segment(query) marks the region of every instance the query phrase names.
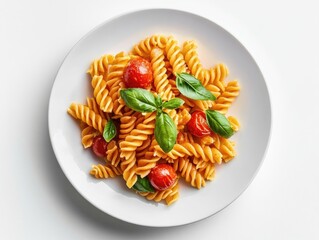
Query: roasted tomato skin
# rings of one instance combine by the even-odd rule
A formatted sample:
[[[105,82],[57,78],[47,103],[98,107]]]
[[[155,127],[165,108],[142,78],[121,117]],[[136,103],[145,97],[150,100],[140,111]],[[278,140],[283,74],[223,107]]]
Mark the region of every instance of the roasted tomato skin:
[[[197,137],[201,137],[211,135],[212,132],[208,125],[206,120],[206,116],[204,112],[202,111],[197,110],[191,114],[191,118],[187,124],[187,128],[189,132],[193,135]]]
[[[142,88],[146,89],[150,87],[153,80],[151,63],[144,59],[139,57],[140,58],[134,58],[130,60],[124,70],[123,77],[124,82],[126,87],[129,88]]]
[[[172,166],[164,163],[160,163],[162,164],[158,164],[153,168],[152,168],[148,176],[148,178],[152,186],[157,190],[162,191],[167,189],[172,186],[175,182],[177,178],[177,175]]]
[[[99,135],[99,136],[94,137],[92,147],[92,149],[95,155],[99,157],[105,157],[106,155],[107,147],[107,143],[103,137],[104,136]]]

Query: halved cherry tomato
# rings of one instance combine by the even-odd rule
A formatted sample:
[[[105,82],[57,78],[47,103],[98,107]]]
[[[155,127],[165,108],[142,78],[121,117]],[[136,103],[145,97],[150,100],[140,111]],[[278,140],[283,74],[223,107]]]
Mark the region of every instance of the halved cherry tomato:
[[[197,110],[191,114],[191,118],[187,124],[187,128],[191,134],[197,137],[201,137],[206,136],[211,134],[212,132],[209,127],[206,121],[206,116],[204,112],[202,111]]]
[[[103,137],[104,136],[99,135],[99,136],[94,137],[93,142],[92,149],[96,156],[97,155],[99,157],[105,157],[106,155],[107,147],[107,143]]]
[[[177,175],[172,166],[164,163],[161,163],[152,168],[148,176],[148,178],[152,186],[156,189],[160,191],[166,190],[174,184],[177,178]]]
[[[123,78],[124,78],[124,82],[127,88],[147,88],[151,85],[152,81],[152,68],[150,63],[146,60],[142,58],[135,58],[131,60],[130,60],[127,65],[124,71]]]

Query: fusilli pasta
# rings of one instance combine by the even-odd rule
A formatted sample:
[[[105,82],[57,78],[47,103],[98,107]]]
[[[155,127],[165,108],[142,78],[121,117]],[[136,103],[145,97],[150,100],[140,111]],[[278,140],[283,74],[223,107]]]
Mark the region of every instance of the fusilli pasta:
[[[117,144],[115,140],[111,140],[107,146],[106,156],[106,160],[110,162],[113,166],[117,167],[120,162],[120,151]]]
[[[97,131],[91,126],[89,126],[86,124],[82,122],[81,123],[81,127],[82,131],[81,132],[82,144],[84,148],[88,148],[92,146],[93,142],[93,138],[97,135]]]
[[[91,170],[90,173],[90,174],[96,178],[113,178],[122,174],[122,171],[118,168],[112,165],[103,165],[99,164],[97,165],[93,165]]]
[[[101,133],[103,133],[104,127],[106,125],[107,121],[100,116],[100,115],[96,113],[92,110],[88,108],[88,107],[81,104],[78,104],[72,103],[68,109],[68,113],[72,116],[77,119],[79,119],[83,122],[97,130]]]
[[[87,97],[86,104],[71,103],[67,111],[72,117],[80,121],[81,139],[84,148],[94,148],[94,139],[98,137],[108,139],[104,149],[102,149],[104,163],[93,165],[89,172],[94,177],[98,179],[104,179],[122,176],[128,188],[133,189],[140,195],[155,202],[165,201],[167,205],[171,205],[178,200],[180,179],[184,179],[187,184],[199,189],[206,185],[206,180],[210,181],[215,178],[216,166],[229,162],[236,156],[235,146],[234,142],[214,132],[201,137],[191,132],[188,125],[195,111],[214,111],[225,115],[231,129],[235,132],[239,131],[240,125],[238,119],[233,116],[226,116],[228,110],[239,94],[240,87],[237,80],[227,81],[229,73],[227,66],[221,63],[205,69],[200,61],[200,57],[197,51],[197,43],[193,40],[185,41],[181,46],[173,36],[166,36],[158,34],[147,37],[134,45],[130,53],[105,54],[92,61],[87,72],[90,77],[93,97]],[[122,94],[123,90],[129,88],[124,76],[130,61],[141,57],[150,64],[151,84],[144,88],[154,95],[156,106],[161,110],[150,112],[139,112],[128,104]],[[184,95],[175,80],[183,73],[192,75],[204,88],[215,96],[217,100],[194,100]],[[176,142],[170,151],[164,151],[156,135],[156,122],[159,114],[166,114],[176,126]],[[162,164],[171,167],[178,176],[174,182],[165,189],[156,188],[149,178],[155,168]],[[178,108],[172,107],[163,108],[165,102],[172,100],[177,97],[184,102]],[[136,186],[146,179],[154,187],[154,191],[140,190]],[[109,139],[107,137],[106,126],[110,127],[112,123],[117,133]],[[150,99],[145,99],[138,104],[149,104]],[[165,140],[169,140],[168,136],[161,136]]]
[[[89,73],[92,78],[96,75],[102,75],[106,77],[108,72],[108,66],[113,63],[114,57],[113,55],[105,54],[107,55],[103,55],[100,59],[94,60],[91,64],[89,70],[86,72]]]

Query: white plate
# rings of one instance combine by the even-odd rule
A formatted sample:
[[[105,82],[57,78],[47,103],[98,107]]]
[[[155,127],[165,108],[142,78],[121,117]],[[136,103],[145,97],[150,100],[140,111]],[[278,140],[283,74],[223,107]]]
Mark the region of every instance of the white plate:
[[[212,215],[229,205],[245,190],[252,180],[260,166],[267,148],[271,125],[271,109],[268,91],[260,69],[250,54],[242,44],[228,32],[214,22],[193,14],[175,10],[159,9],[153,9],[134,12],[120,16],[104,23],[90,32],[75,45],[65,59],[57,75],[52,89],[49,106],[49,128],[52,145],[58,161],[68,179],[81,195],[98,208],[110,215],[131,223],[148,226],[175,226],[194,222]],[[167,35],[174,35],[180,42],[193,39],[198,43],[200,59],[206,68],[220,62],[226,63],[230,72],[229,79],[238,79],[241,87],[240,95],[230,110],[230,114],[237,116],[241,123],[241,130],[232,139],[236,141],[236,148],[238,155],[233,161],[218,168],[215,180],[207,183],[206,187],[199,190],[186,186],[180,187],[180,199],[169,207],[164,204],[159,204],[148,201],[127,189],[122,178],[103,180],[96,180],[89,175],[91,165],[98,163],[91,152],[82,148],[79,127],[67,113],[67,109],[71,102],[77,102],[84,103],[87,95],[93,95],[86,72],[92,60],[106,53],[116,53],[122,51],[129,51],[133,45],[146,37],[156,33],[161,33]]]

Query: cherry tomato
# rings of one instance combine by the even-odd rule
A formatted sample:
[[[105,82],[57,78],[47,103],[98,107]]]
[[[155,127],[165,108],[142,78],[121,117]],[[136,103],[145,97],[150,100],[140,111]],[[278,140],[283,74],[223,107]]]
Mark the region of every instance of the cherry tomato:
[[[196,110],[198,111],[193,112],[191,116],[191,118],[187,124],[187,128],[191,134],[197,137],[201,137],[206,136],[211,134],[212,132],[209,127],[206,121],[206,116],[204,112],[202,111]]]
[[[150,182],[152,186],[156,189],[161,191],[167,189],[173,185],[177,178],[177,175],[172,166],[167,164],[162,163],[157,165],[153,168],[151,170],[148,176]]]
[[[146,60],[142,58],[135,58],[131,60],[130,60],[127,65],[124,71],[123,78],[124,78],[124,82],[127,88],[147,88],[151,85],[152,79],[152,71],[151,64]]]
[[[107,143],[103,137],[104,136],[99,135],[99,136],[94,137],[93,142],[92,149],[96,156],[97,155],[99,157],[105,157],[106,155],[107,147]]]

